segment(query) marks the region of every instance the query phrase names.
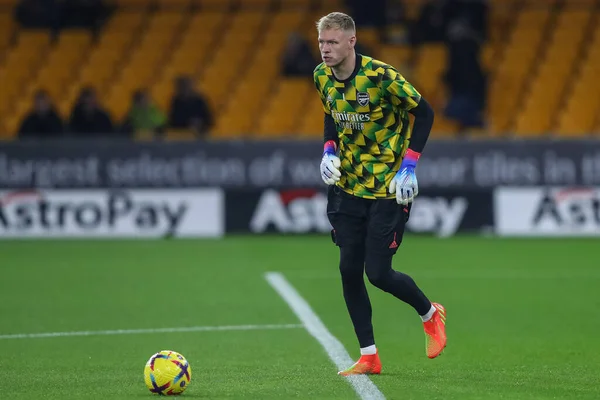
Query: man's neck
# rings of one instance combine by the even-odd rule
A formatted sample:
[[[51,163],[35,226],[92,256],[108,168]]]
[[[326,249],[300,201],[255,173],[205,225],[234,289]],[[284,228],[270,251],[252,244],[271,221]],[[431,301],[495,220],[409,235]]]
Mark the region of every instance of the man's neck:
[[[349,78],[352,74],[355,68],[356,64],[356,53],[353,51],[342,63],[335,67],[332,67],[333,73],[334,71],[335,77],[339,80],[344,80]]]

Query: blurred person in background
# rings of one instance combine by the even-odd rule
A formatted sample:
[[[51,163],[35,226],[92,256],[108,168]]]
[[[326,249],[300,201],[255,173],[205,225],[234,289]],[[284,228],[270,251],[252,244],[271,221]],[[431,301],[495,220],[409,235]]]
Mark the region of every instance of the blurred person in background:
[[[155,137],[163,133],[167,124],[167,117],[158,106],[154,103],[145,89],[140,89],[134,93],[131,107],[126,117],[123,127],[123,131],[131,135],[140,134],[149,134]]]
[[[408,20],[407,18],[405,5],[403,1],[388,1],[386,6],[385,19],[385,26],[383,34],[383,42],[390,44],[405,44],[410,42],[410,33]]]
[[[417,18],[412,25],[410,29],[410,41],[412,45],[418,45],[429,42],[437,42],[442,43],[445,39],[447,20],[450,13],[450,8],[452,7],[451,0],[427,0],[420,8]]]
[[[195,89],[192,80],[186,76],[180,76],[175,81],[175,93],[171,102],[169,118],[169,127],[176,129],[188,129],[194,132],[198,136],[202,137],[207,136],[214,123],[214,119],[207,100]]]
[[[446,43],[448,50],[448,67],[445,73],[444,80],[449,92],[449,99],[445,111],[447,117],[458,122],[462,131],[471,128],[483,128],[485,124],[483,116],[486,104],[487,79],[481,64],[481,51],[486,39],[488,3],[484,0],[446,0],[450,6],[447,11]]]
[[[368,27],[375,28],[378,32],[381,38],[385,38],[386,15],[389,7],[394,3],[400,2],[402,0],[345,0],[345,3],[349,10],[350,14],[354,15],[355,24],[358,29]]]
[[[60,30],[62,12],[61,7],[62,0],[20,0],[14,9],[14,15],[17,22],[24,28],[44,28],[56,30]]]
[[[61,0],[63,9],[62,16],[62,26],[66,28],[86,28],[92,30],[98,30],[110,15],[112,11],[105,1],[101,0]]]
[[[56,34],[60,29],[75,28],[81,28],[93,30],[97,30],[111,14],[112,10],[103,0],[20,0],[18,4],[15,8],[15,18],[23,27],[34,28],[45,28],[52,29]]]
[[[19,139],[50,139],[62,137],[64,130],[63,121],[57,112],[47,92],[40,90],[35,93],[33,108],[31,112],[26,115],[22,122],[18,132]]]
[[[73,136],[85,138],[86,137],[94,137],[111,136],[115,130],[110,116],[107,111],[99,105],[96,92],[93,88],[89,87],[83,88],[71,114],[68,127],[69,131]]]
[[[292,32],[288,37],[283,57],[283,66],[282,70],[285,75],[290,77],[297,76],[301,76],[312,77],[312,73],[315,65],[319,63],[313,53],[306,39],[296,32]]]

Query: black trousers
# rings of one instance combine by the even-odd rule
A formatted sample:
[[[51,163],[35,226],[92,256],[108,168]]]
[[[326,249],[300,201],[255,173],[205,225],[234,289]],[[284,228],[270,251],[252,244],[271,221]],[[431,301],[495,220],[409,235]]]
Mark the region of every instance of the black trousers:
[[[361,348],[375,344],[372,323],[372,310],[364,279],[365,273],[371,284],[410,305],[421,315],[427,314],[432,304],[410,276],[392,269],[392,259],[401,244],[406,223],[409,217],[411,205],[406,206],[398,205],[395,199],[364,199],[346,193],[336,186],[329,186],[327,214],[332,227],[332,240],[340,248],[340,269],[344,299]]]

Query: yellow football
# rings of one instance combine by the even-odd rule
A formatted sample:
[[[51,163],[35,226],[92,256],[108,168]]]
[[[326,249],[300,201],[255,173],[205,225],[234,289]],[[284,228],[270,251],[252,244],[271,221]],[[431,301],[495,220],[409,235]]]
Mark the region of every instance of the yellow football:
[[[177,395],[183,393],[190,383],[192,371],[190,365],[183,355],[174,351],[164,350],[151,356],[147,362],[144,369],[144,376],[145,384],[151,392],[160,395]]]

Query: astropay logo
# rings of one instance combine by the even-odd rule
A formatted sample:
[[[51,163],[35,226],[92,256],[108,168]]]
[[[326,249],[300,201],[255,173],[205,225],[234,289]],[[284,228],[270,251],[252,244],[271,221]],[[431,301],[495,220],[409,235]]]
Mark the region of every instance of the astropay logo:
[[[468,202],[466,198],[460,197],[449,198],[443,197],[428,197],[420,195],[415,200],[412,206],[407,226],[408,230],[413,232],[428,233],[433,233],[438,236],[443,237],[448,237],[454,235],[458,230],[463,220],[468,207]]]
[[[501,188],[496,194],[496,208],[495,215],[498,233],[512,235],[536,235],[565,236],[569,235],[594,236],[600,235],[600,189],[589,187],[579,188],[559,187],[551,188]]]
[[[331,226],[326,215],[327,199],[323,193],[312,189],[300,189],[280,192],[273,190],[267,190],[262,193],[250,222],[250,231],[257,233],[265,232],[271,228],[279,232],[287,233],[330,232]]]
[[[214,207],[220,207],[210,194],[187,191],[177,191],[173,192],[156,190],[140,191],[119,190],[115,191],[106,190],[56,191],[38,190],[35,191],[0,192],[0,236],[9,237],[112,237],[128,237],[132,236],[149,237],[159,237],[185,235],[198,235],[216,233],[224,228],[218,226],[218,218],[214,217],[215,212]]]

